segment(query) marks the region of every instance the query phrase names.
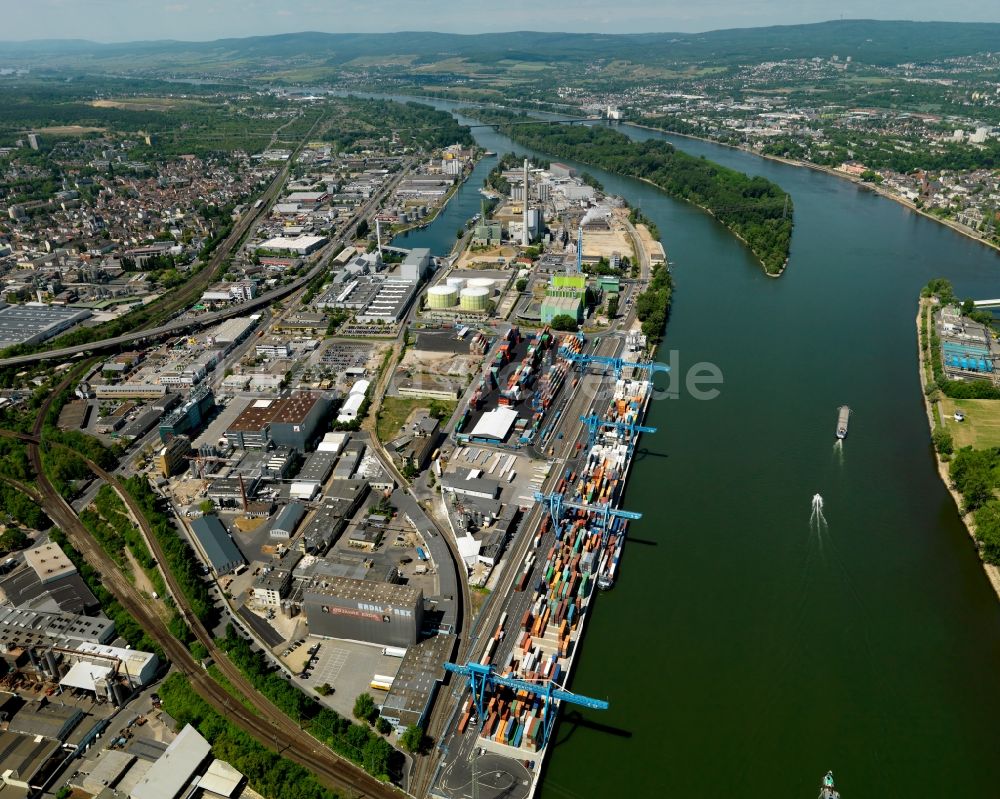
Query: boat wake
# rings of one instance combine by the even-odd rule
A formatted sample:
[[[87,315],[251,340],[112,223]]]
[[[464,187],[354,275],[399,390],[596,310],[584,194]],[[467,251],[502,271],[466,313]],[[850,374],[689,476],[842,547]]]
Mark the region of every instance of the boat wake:
[[[809,520],[810,529],[811,533],[815,533],[819,542],[821,551],[823,546],[824,533],[830,528],[823,512],[823,497],[818,493],[813,496],[811,504],[811,512]]]
[[[833,453],[838,465],[843,466],[844,462],[844,452],[843,439],[838,438],[833,445]]]

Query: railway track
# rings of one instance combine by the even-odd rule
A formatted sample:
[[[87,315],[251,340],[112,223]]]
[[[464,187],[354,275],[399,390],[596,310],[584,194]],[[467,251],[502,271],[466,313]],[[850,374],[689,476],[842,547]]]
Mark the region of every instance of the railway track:
[[[213,680],[194,659],[185,645],[172,635],[165,622],[139,593],[84,526],[72,507],[54,488],[42,469],[41,436],[45,417],[53,400],[75,378],[69,375],[49,396],[40,408],[31,435],[8,430],[0,433],[26,441],[29,460],[37,476],[38,492],[46,512],[91,565],[98,570],[106,587],[156,642],[177,669],[186,675],[192,687],[215,710],[269,748],[307,768],[329,787],[357,797],[396,799],[404,795],[400,790],[371,776],[352,763],[337,756],[323,744],[303,730],[250,684],[239,670],[217,646],[209,633],[188,607],[178,584],[165,564],[162,551],[140,509],[114,476],[84,457],[92,471],[115,488],[138,521],[182,614],[197,638],[207,649],[222,673],[253,707],[253,712]]]

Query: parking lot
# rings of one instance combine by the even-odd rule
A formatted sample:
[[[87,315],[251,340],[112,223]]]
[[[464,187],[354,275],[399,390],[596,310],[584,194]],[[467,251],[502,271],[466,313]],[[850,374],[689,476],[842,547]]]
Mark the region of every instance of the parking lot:
[[[336,640],[323,639],[310,636],[300,649],[304,650],[318,643],[317,662],[310,670],[308,678],[298,679],[301,684],[308,686],[310,694],[316,696],[325,704],[348,718],[352,717],[354,703],[358,695],[365,692],[370,693],[378,704],[385,700],[386,692],[370,688],[370,682],[375,674],[391,677],[395,677],[401,662],[400,658],[383,655],[381,646]],[[334,693],[320,699],[313,689],[325,683],[334,688]]]

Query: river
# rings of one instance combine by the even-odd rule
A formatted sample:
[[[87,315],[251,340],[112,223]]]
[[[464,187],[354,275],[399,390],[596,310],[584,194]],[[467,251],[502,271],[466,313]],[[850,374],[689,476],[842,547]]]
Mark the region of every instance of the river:
[[[653,403],[649,419],[661,432],[644,438],[624,504],[646,515],[632,530],[617,587],[596,602],[573,677],[572,690],[611,700],[607,713],[564,711],[545,773],[541,797],[673,796],[681,799],[815,797],[822,774],[832,768],[845,799],[900,797],[985,797],[1000,794],[1000,608],[950,498],[936,474],[919,386],[914,318],[919,290],[931,277],[948,276],[960,297],[995,297],[1000,283],[998,254],[847,181],[708,143],[624,127],[633,138],[665,137],[681,149],[775,181],[794,196],[795,229],[789,266],[781,279],[767,279],[742,244],[710,217],[640,182],[584,167],[658,223],[678,284],[661,358],[676,351],[682,377],[696,362],[712,362],[725,376],[718,399],[698,400],[681,388],[678,398]],[[404,241],[447,253],[462,222],[479,207],[478,187],[494,161],[486,159],[437,221]],[[478,128],[474,137],[489,150],[527,152],[493,130]],[[841,452],[833,448],[837,406],[852,406],[850,433]],[[823,495],[826,526],[810,526],[810,501],[815,492]]]

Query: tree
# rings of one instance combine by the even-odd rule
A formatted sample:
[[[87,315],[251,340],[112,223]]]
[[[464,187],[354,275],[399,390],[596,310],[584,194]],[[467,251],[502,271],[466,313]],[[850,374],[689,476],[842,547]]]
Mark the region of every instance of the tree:
[[[951,433],[944,426],[937,426],[932,433],[932,440],[937,452],[943,455],[950,455],[954,451],[953,444],[953,439]]]
[[[613,318],[617,316],[619,305],[619,299],[618,295],[614,295],[609,298],[607,306],[607,314],[609,318]]]
[[[515,286],[517,291],[523,293],[527,289],[528,285],[528,281],[524,278],[519,278],[516,282]]]
[[[23,530],[16,528],[11,528],[0,534],[0,552],[5,553],[22,549],[27,546],[30,540]]]
[[[567,314],[559,314],[552,318],[550,325],[552,329],[559,331],[573,332],[578,329],[578,323],[575,317]]]
[[[974,300],[970,298],[965,300],[962,304],[961,311],[964,316],[970,316],[975,310],[975,304]]]
[[[356,231],[356,238],[360,239],[366,237],[370,230],[370,225],[367,219],[363,219],[358,223]]]
[[[388,735],[392,729],[392,725],[385,719],[380,716],[376,721],[376,728],[377,732],[383,735]]]
[[[320,696],[327,696],[333,693],[335,689],[328,683],[324,683],[321,685],[316,687],[315,690]]]
[[[206,499],[199,503],[199,509],[204,516],[212,512],[214,505],[213,501],[210,499]]]
[[[356,699],[353,710],[353,714],[355,718],[371,723],[377,713],[377,711],[373,697],[367,693],[362,693]]]
[[[417,753],[423,749],[425,742],[425,737],[424,730],[418,725],[411,725],[405,730],[400,739],[400,742],[405,749],[411,753]]]
[[[987,563],[1000,564],[1000,500],[992,499],[975,512],[976,536],[979,542],[983,558]]]

